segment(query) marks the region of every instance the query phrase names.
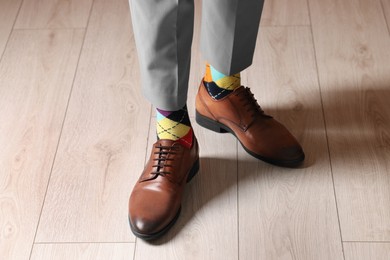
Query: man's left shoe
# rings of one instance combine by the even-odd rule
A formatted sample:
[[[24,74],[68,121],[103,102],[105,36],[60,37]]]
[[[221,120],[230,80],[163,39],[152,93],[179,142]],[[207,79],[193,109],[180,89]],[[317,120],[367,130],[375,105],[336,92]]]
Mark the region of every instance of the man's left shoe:
[[[299,165],[304,160],[305,156],[302,148],[292,134],[281,124],[269,115],[266,115],[259,105],[248,87],[242,86],[236,89],[231,93],[219,100],[213,99],[209,94],[202,80],[196,98],[196,120],[199,125],[209,129],[220,133],[229,132],[236,136],[246,151],[251,155],[261,160],[277,165],[291,167]]]
[[[159,238],[171,228],[177,219],[180,213],[182,199],[186,183],[190,181],[199,170],[199,150],[196,138],[193,135],[193,142],[190,148],[183,146],[181,142],[163,139],[158,140],[153,146],[150,157],[145,167],[143,172],[134,187],[129,200],[129,222],[132,232],[138,237],[145,240],[150,240]]]

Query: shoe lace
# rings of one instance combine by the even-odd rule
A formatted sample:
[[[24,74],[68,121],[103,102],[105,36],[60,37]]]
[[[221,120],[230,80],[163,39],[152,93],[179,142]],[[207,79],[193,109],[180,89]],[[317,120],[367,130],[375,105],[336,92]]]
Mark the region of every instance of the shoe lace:
[[[251,113],[252,118],[253,117],[260,113],[260,115],[265,115],[265,114],[260,105],[258,104],[257,99],[255,99],[254,95],[251,91],[249,87],[245,87],[244,91],[240,91],[239,93],[235,94],[241,98],[239,99],[243,104],[243,108],[246,109],[247,112]]]
[[[157,175],[163,176],[163,177],[168,174],[171,174],[171,172],[166,170],[166,167],[172,167],[172,166],[169,162],[175,160],[171,158],[170,159],[168,155],[175,154],[178,149],[177,147],[173,146],[169,146],[157,145],[156,148],[157,148],[155,152],[153,153],[158,155],[158,158],[154,158],[153,161],[156,163],[151,167],[156,168],[153,172],[150,173]]]

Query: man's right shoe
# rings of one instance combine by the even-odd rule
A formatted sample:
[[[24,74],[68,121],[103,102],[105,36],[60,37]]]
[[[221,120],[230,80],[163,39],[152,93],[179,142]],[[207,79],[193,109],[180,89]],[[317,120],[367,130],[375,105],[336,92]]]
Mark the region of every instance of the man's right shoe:
[[[196,120],[198,124],[206,128],[220,133],[229,132],[236,136],[245,150],[251,155],[258,159],[277,165],[291,167],[299,165],[304,160],[305,156],[301,147],[297,141],[285,127],[262,110],[248,87],[242,86],[236,89],[231,93],[219,100],[213,99],[209,94],[202,80],[196,98]]]

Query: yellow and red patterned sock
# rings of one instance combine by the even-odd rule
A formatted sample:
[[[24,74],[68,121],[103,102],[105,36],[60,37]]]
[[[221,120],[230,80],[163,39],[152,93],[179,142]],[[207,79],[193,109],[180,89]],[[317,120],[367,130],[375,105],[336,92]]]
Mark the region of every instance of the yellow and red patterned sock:
[[[235,74],[231,75],[225,75],[217,70],[212,66],[208,62],[206,65],[206,70],[204,78],[204,83],[211,97],[217,100],[221,99],[231,93],[235,89],[241,86],[241,82],[240,73]]]
[[[156,108],[157,118],[157,127],[156,125],[158,139],[167,139],[177,141],[181,144],[186,147],[191,148],[193,141],[193,132],[190,121],[186,105],[182,109],[175,111],[167,111],[160,109]]]

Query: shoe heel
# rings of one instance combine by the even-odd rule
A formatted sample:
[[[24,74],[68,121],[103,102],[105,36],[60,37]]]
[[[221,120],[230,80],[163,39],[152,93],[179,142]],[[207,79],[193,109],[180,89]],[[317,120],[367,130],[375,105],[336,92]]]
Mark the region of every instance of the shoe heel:
[[[197,160],[192,167],[188,175],[187,179],[187,183],[190,182],[193,177],[198,173],[200,166],[199,159],[197,159]]]
[[[227,131],[221,127],[219,123],[208,118],[202,115],[196,111],[196,122],[201,126],[208,129],[218,133],[227,133]]]

